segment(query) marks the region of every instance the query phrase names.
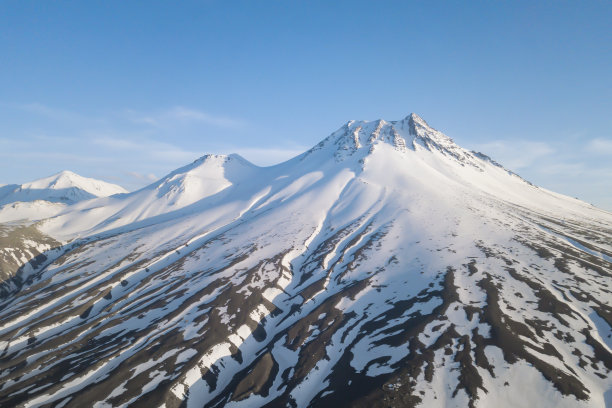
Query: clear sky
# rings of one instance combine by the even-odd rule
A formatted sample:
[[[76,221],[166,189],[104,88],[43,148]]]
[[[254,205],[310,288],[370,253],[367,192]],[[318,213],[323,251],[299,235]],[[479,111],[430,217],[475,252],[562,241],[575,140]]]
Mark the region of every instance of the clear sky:
[[[0,184],[21,183],[44,177],[64,169],[136,189],[204,154],[237,152],[261,166],[275,163],[304,151],[351,119],[400,119],[413,111],[464,147],[483,151],[532,182],[612,210],[612,2],[606,1],[262,1],[4,1],[0,2]]]

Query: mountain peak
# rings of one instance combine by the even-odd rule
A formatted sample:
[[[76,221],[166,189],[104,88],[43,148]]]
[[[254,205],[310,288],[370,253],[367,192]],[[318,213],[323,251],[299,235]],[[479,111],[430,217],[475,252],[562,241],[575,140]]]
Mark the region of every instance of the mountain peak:
[[[172,178],[181,174],[194,173],[198,173],[202,172],[207,173],[206,177],[211,177],[210,171],[216,172],[219,171],[226,172],[231,168],[236,166],[241,167],[257,167],[239,154],[233,153],[231,154],[206,154],[193,161],[193,162],[176,170],[168,175],[164,179]]]
[[[429,126],[425,120],[415,113],[411,113],[403,120],[407,121],[410,129],[411,134],[417,135],[417,130],[416,132],[417,127],[425,128],[431,130],[435,130]]]
[[[185,206],[199,200],[217,193],[239,182],[254,170],[256,166],[237,154],[205,154],[188,165],[178,169],[152,184],[144,189],[157,190],[157,197],[165,197],[166,201],[177,208]]]
[[[69,170],[63,170],[51,176],[31,182],[30,185],[36,188],[45,188],[56,189],[77,187],[90,192],[89,189],[93,184],[106,183],[101,181],[81,176]],[[115,187],[119,187],[116,192],[127,192],[118,186]]]
[[[80,177],[79,175],[71,171],[67,170],[62,170],[51,177],[73,177],[75,176]]]
[[[399,151],[414,150],[422,148],[431,151],[436,150],[456,158],[464,156],[468,152],[455,144],[452,139],[431,127],[425,120],[415,113],[411,113],[402,120],[390,121],[379,119],[372,121],[365,121],[351,120],[347,122],[339,129],[312,149],[308,153],[323,149],[327,146],[332,150],[337,161],[342,161],[348,157],[353,156],[359,151],[363,153],[361,156],[372,153],[378,144],[389,144]]]
[[[51,176],[20,185],[13,185],[10,190],[5,188],[6,192],[0,199],[0,205],[16,202],[28,202],[40,200],[44,201],[66,203],[72,204],[76,202],[98,197],[103,197],[123,193],[127,193],[127,190],[117,185],[91,178],[81,176],[71,171],[65,170]]]
[[[413,112],[408,115],[407,115],[405,119],[415,121],[421,122],[425,123],[424,119],[416,113]]]
[[[125,193],[128,191],[120,186],[100,180],[83,176],[68,170],[64,170],[54,175],[24,184],[21,188],[38,189],[51,189],[55,190],[75,188],[86,192],[98,197],[108,196],[120,193]]]

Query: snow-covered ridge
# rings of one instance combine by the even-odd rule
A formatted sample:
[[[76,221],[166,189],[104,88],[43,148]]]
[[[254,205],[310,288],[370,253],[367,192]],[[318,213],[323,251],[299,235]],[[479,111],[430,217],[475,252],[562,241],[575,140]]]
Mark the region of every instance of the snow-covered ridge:
[[[129,194],[92,200],[69,207],[42,225],[44,231],[61,240],[74,236],[84,236],[98,233],[160,216],[177,216],[187,211],[196,211],[202,206],[210,206],[232,197],[237,202],[249,202],[251,194],[261,194],[265,191],[280,191],[295,178],[301,180],[291,187],[296,188],[308,178],[319,177],[323,168],[330,174],[343,169],[359,174],[369,174],[367,169],[379,162],[398,169],[398,175],[408,170],[430,186],[442,183],[458,183],[488,194],[510,200],[519,205],[532,204],[544,209],[558,206],[560,202],[566,207],[567,201],[551,201],[545,194],[533,194],[534,186],[481,154],[469,151],[455,144],[452,139],[431,127],[421,118],[413,113],[398,121],[350,121],[308,151],[284,163],[269,167],[258,167],[238,155],[205,155],[142,189]]]
[[[220,155],[208,154],[196,160],[192,163],[176,170],[158,181],[145,188],[144,190],[156,189],[159,198],[163,197],[181,207],[216,193],[241,180],[257,167],[237,154],[227,155]]]
[[[483,155],[467,151],[414,114],[400,121],[351,121],[309,151],[284,163],[262,169],[237,156],[207,155],[136,192],[80,202],[31,228],[5,228],[0,233],[7,247],[1,255],[12,262],[44,251],[5,286],[0,298],[0,406],[183,406],[192,407],[335,406],[374,407],[398,406],[453,407],[606,407],[612,396],[612,214],[576,200],[531,185]]]
[[[18,220],[28,220],[33,221],[52,217],[67,207],[76,203],[97,198],[128,193],[125,189],[117,185],[91,178],[87,178],[69,171],[63,171],[52,176],[19,185],[7,185],[0,187],[0,222],[10,222]]]
[[[424,149],[431,151],[435,150],[453,158],[460,163],[482,169],[480,158],[457,145],[451,138],[431,127],[418,114],[412,113],[403,119],[395,121],[388,121],[381,119],[373,121],[350,121],[310,150],[307,155],[320,150],[334,150],[334,156],[336,160],[341,161],[347,157],[356,155],[363,158],[374,151],[378,145],[387,144],[399,151]]]
[[[222,202],[224,194],[253,182],[260,169],[237,154],[225,155],[208,154],[174,171],[140,190],[127,194],[96,199],[72,205],[54,217],[45,221],[40,227],[46,232],[61,239],[68,239],[75,236],[84,236],[117,228],[144,220],[166,215],[172,217],[185,212],[197,211],[197,202],[216,200],[214,202]]]
[[[19,185],[9,185],[0,187],[0,205],[16,202],[30,202],[40,200],[51,202],[70,204],[98,197],[104,197],[116,194],[127,193],[127,190],[117,185],[94,179],[83,177],[75,173],[68,171],[63,171],[52,176],[40,179],[32,182]]]

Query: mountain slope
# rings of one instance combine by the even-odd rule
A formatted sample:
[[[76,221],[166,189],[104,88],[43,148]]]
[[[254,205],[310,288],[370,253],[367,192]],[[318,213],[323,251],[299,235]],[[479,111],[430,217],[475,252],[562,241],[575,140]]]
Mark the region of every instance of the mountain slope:
[[[227,194],[243,184],[248,185],[252,179],[257,178],[261,169],[237,155],[206,155],[188,165],[178,169],[163,178],[140,190],[125,195],[115,196],[79,203],[45,222],[41,229],[53,236],[69,239],[116,229],[129,224],[134,228],[149,222],[158,222],[162,219],[176,217],[198,210],[198,202],[205,200],[216,203],[222,203]],[[75,213],[79,214],[76,218]]]
[[[49,251],[53,254],[61,246],[60,242],[40,232],[34,223],[39,220],[52,217],[79,202],[116,194],[127,193],[122,187],[98,180],[83,177],[68,171],[64,171],[52,176],[21,185],[8,185],[0,187],[0,296],[3,297],[18,290],[27,279],[35,267],[41,267],[48,256],[43,253]]]
[[[40,230],[58,240],[77,238],[34,270],[33,281],[0,303],[0,406],[65,406],[266,406],[603,406],[610,400],[612,360],[612,215],[582,202],[534,186],[483,156],[467,151],[414,115],[399,121],[349,122],[309,151],[280,165],[260,169],[237,157],[206,157],[131,195],[91,200],[42,223]]]

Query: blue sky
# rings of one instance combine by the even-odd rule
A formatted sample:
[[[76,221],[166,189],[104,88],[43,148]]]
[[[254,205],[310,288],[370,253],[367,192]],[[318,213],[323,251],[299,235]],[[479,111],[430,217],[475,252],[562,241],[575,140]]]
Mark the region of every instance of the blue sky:
[[[66,169],[136,189],[206,153],[239,153],[260,165],[272,164],[302,152],[351,119],[399,119],[414,111],[462,146],[483,151],[532,182],[612,210],[612,3],[601,1],[482,2],[392,1],[201,1],[193,2],[129,1],[5,1],[0,4],[0,184],[27,182]]]

